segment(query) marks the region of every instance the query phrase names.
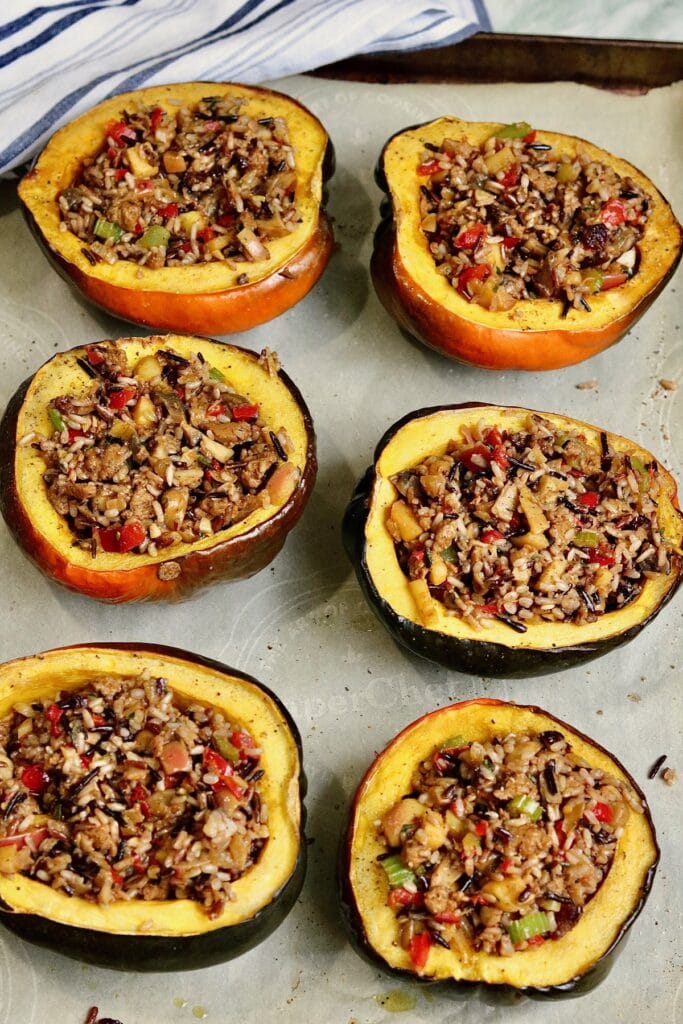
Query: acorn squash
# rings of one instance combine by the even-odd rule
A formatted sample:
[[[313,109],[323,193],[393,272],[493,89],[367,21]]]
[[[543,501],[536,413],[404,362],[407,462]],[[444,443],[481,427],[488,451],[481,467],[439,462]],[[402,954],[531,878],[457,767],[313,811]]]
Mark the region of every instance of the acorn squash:
[[[232,333],[247,330],[279,315],[303,298],[322,274],[331,255],[333,239],[331,225],[322,207],[323,180],[333,174],[333,149],[319,120],[293,98],[264,88],[233,83],[196,83],[153,86],[109,98],[56,132],[20,184],[18,190],[28,221],[43,249],[57,269],[87,300],[122,319],[157,329],[207,335]],[[190,106],[215,91],[244,98],[243,112],[257,119],[280,117],[286,119],[296,161],[296,200],[301,219],[294,230],[269,242],[270,256],[235,265],[227,261],[149,268],[127,260],[90,262],[88,248],[73,232],[60,230],[59,194],[73,183],[84,160],[98,153],[105,141],[105,126],[121,117],[122,111],[142,105],[175,113],[180,105]]]
[[[458,361],[488,369],[550,370],[581,362],[620,340],[652,303],[676,269],[683,246],[681,227],[665,199],[651,181],[633,165],[587,142],[555,132],[536,131],[536,142],[550,146],[555,155],[574,155],[578,147],[624,176],[629,176],[655,199],[638,248],[639,262],[635,274],[625,283],[591,296],[590,311],[571,309],[565,314],[560,300],[537,298],[518,301],[510,310],[490,310],[463,296],[438,271],[420,223],[420,189],[425,180],[416,173],[426,146],[439,147],[445,137],[478,145],[503,126],[492,123],[466,122],[451,116],[403,130],[387,140],[377,167],[377,181],[388,195],[383,205],[384,218],[377,229],[371,266],[374,285],[381,302],[400,326],[429,346]]]
[[[277,697],[252,677],[194,654],[158,645],[114,644],[71,646],[16,660],[0,666],[0,716],[7,714],[14,704],[52,697],[60,691],[77,689],[97,675],[132,676],[144,670],[166,679],[179,702],[196,702],[218,708],[250,732],[262,750],[262,796],[269,806],[269,837],[255,865],[233,883],[235,900],[227,903],[220,915],[212,920],[199,904],[189,900],[116,901],[105,906],[65,893],[18,874],[0,874],[0,922],[24,939],[87,962],[123,970],[183,970],[209,966],[236,957],[267,937],[284,920],[302,888],[305,870],[305,844],[302,800],[306,786],[301,764],[301,742],[296,726]]]
[[[287,485],[272,492],[270,506],[257,508],[241,521],[191,543],[181,543],[153,554],[98,552],[96,559],[86,550],[74,545],[74,535],[66,518],[59,514],[49,500],[43,478],[46,463],[35,449],[18,441],[35,431],[49,436],[48,402],[54,397],[83,390],[92,383],[82,368],[88,349],[82,346],[55,355],[19,388],[9,404],[0,425],[0,507],[10,529],[22,549],[49,578],[86,596],[112,602],[186,598],[196,589],[214,582],[241,579],[257,573],[275,557],[305,507],[313,486],[317,469],[314,432],[310,415],[299,391],[283,371],[271,375],[264,361],[249,350],[211,340],[174,335],[118,339],[97,344],[113,346],[125,352],[129,367],[162,348],[171,348],[181,356],[198,353],[238,392],[258,403],[265,423],[275,430],[285,428],[295,448],[286,461]],[[274,475],[266,486],[273,488]]]
[[[656,467],[662,489],[657,522],[672,551],[670,571],[658,573],[646,582],[637,598],[620,608],[583,623],[538,621],[529,622],[525,631],[516,632],[504,622],[492,618],[487,629],[475,628],[430,597],[428,609],[420,607],[398,560],[393,539],[387,529],[387,517],[398,492],[390,477],[414,466],[431,454],[441,454],[464,427],[475,427],[481,421],[498,424],[501,429],[521,430],[530,410],[473,403],[418,410],[402,418],[387,431],[376,448],[373,464],[358,484],[344,517],[344,543],[370,607],[395,639],[414,653],[452,669],[495,677],[542,675],[593,659],[632,639],[652,620],[675,593],[683,576],[683,517],[679,509],[675,481],[659,462]],[[559,428],[580,429],[589,445],[600,451],[601,429],[556,413],[539,413]],[[607,433],[610,446],[649,463],[655,458],[631,440]]]
[[[509,987],[530,996],[579,995],[593,988],[610,970],[617,947],[643,907],[651,887],[659,857],[655,830],[642,793],[617,759],[591,739],[537,707],[517,705],[481,697],[435,710],[405,728],[376,758],[362,780],[354,797],[342,850],[340,879],[343,910],[353,943],[360,953],[389,970],[426,982],[471,983]],[[466,959],[453,950],[432,944],[424,970],[418,970],[397,940],[396,912],[387,905],[387,879],[377,859],[385,850],[376,825],[390,807],[411,791],[411,777],[417,765],[453,735],[482,742],[514,732],[531,736],[559,728],[571,745],[573,756],[583,759],[590,765],[627,782],[644,802],[645,814],[630,813],[611,866],[598,891],[586,905],[577,923],[562,937],[508,956],[496,956],[471,949]]]

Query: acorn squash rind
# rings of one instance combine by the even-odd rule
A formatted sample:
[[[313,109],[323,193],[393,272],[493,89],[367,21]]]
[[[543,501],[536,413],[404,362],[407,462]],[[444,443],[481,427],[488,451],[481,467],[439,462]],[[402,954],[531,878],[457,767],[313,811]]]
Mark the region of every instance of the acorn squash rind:
[[[555,132],[537,131],[537,141],[550,143],[559,151],[573,151],[578,143],[623,174],[632,175],[657,201],[639,247],[642,256],[638,272],[625,285],[591,298],[592,312],[572,311],[563,318],[561,302],[538,299],[519,302],[509,311],[494,313],[462,298],[436,269],[416,215],[420,183],[416,173],[425,140],[439,145],[445,136],[481,142],[501,126],[494,123],[466,122],[450,116],[397,132],[383,147],[375,178],[390,199],[385,217],[377,228],[371,264],[372,279],[380,301],[399,325],[430,347],[458,361],[488,369],[549,370],[575,364],[594,355],[620,340],[652,303],[674,273],[683,252],[683,232],[670,207],[650,179],[631,164],[583,140]]]
[[[171,688],[183,697],[208,704],[220,702],[244,728],[249,728],[261,747],[271,835],[255,866],[233,884],[238,898],[214,921],[193,901],[120,901],[107,907],[66,895],[24,877],[0,875],[0,923],[25,939],[82,961],[121,970],[156,971],[199,969],[234,958],[267,938],[287,916],[302,889],[306,867],[305,814],[303,799],[307,783],[303,772],[301,739],[297,727],[278,697],[254,678],[211,659],[173,648],[148,644],[109,643],[76,645],[16,660],[0,666],[0,717],[27,691],[34,697],[79,686],[95,673],[132,674],[145,668],[165,674]]]
[[[430,712],[401,731],[375,759],[361,781],[354,796],[341,849],[339,879],[343,916],[353,945],[362,956],[390,973],[424,983],[462,986],[493,985],[500,991],[510,988],[533,998],[578,996],[594,988],[609,972],[630,928],[647,900],[654,878],[660,853],[652,820],[643,793],[619,761],[593,740],[541,708],[512,704],[488,698],[476,698]],[[421,974],[412,967],[409,956],[394,940],[395,912],[386,906],[386,880],[375,859],[384,849],[377,836],[376,821],[384,810],[406,793],[413,767],[453,733],[479,738],[514,731],[560,728],[577,752],[592,764],[625,779],[643,801],[644,815],[631,813],[616,852],[613,867],[576,926],[567,935],[536,950],[516,953],[510,958],[473,953],[470,965],[462,965],[454,954],[432,945],[426,970]],[[612,905],[621,902],[619,919],[609,918]]]
[[[18,192],[28,223],[47,256],[61,275],[91,303],[127,321],[155,329],[208,335],[240,332],[269,321],[300,301],[320,278],[331,256],[334,239],[330,222],[323,208],[323,183],[334,171],[334,150],[321,122],[297,100],[273,90],[237,83],[193,82],[149,87],[111,97],[55,132],[19,185]],[[269,243],[271,259],[241,264],[236,271],[223,262],[150,270],[129,261],[91,265],[86,256],[87,246],[72,233],[59,231],[58,193],[73,182],[83,157],[97,153],[103,144],[105,126],[129,105],[138,103],[177,109],[174,99],[191,105],[216,89],[246,98],[245,111],[257,117],[280,115],[287,119],[297,159],[298,200],[302,220],[293,232]],[[250,282],[238,285],[237,278],[245,271]]]
[[[362,590],[373,612],[394,638],[413,653],[451,669],[491,677],[515,678],[546,674],[589,661],[634,638],[672,598],[683,578],[683,559],[679,552],[673,555],[671,573],[648,583],[636,600],[622,610],[599,617],[596,623],[581,625],[530,624],[523,635],[496,621],[485,632],[471,629],[455,616],[448,615],[438,601],[433,602],[440,628],[429,628],[420,621],[406,578],[396,560],[394,544],[385,527],[385,516],[395,490],[386,477],[400,469],[409,468],[457,435],[459,425],[469,420],[475,423],[488,417],[500,422],[506,417],[523,417],[533,410],[488,405],[479,402],[422,409],[408,414],[387,430],[375,449],[374,462],[358,484],[344,517],[343,536],[346,551],[355,569]],[[680,551],[683,535],[683,516],[679,510],[674,480],[660,463],[660,472],[667,483],[670,505],[666,527]],[[600,428],[555,413],[540,412],[545,418],[580,427],[589,439],[599,436]],[[655,457],[628,439],[608,433],[611,442],[644,455],[647,461]],[[385,472],[381,467],[382,460],[387,460],[387,451],[394,464]],[[418,452],[414,446],[422,434]]]
[[[260,364],[258,355],[250,350],[207,339],[173,335],[154,335],[144,338],[125,338],[99,343],[121,346],[130,354],[130,362],[163,346],[189,352],[200,351],[240,390],[261,403],[265,420],[275,429],[285,425],[296,447],[288,462],[300,468],[300,480],[289,498],[278,506],[256,511],[242,522],[199,542],[175,546],[153,558],[143,555],[109,555],[102,552],[94,561],[81,549],[73,548],[71,528],[49,503],[42,481],[44,463],[38,454],[17,444],[24,434],[42,426],[48,433],[47,404],[50,397],[64,392],[75,375],[80,388],[85,379],[75,360],[86,355],[84,346],[54,355],[13,396],[0,423],[0,508],[11,532],[27,556],[51,579],[86,596],[113,603],[148,600],[183,600],[201,587],[217,582],[246,578],[261,570],[276,556],[301,515],[310,496],[317,472],[314,427],[307,407],[297,387],[282,369],[274,377]],[[165,562],[177,562],[181,571],[175,579],[159,579],[159,566]]]

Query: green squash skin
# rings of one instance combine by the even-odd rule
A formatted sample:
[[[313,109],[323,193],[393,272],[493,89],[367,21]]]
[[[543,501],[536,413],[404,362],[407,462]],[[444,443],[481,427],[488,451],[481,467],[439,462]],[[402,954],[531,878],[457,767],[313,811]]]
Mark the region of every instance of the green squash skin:
[[[350,880],[350,858],[353,825],[360,792],[355,794],[339,847],[337,878],[341,916],[349,941],[358,955],[373,968],[380,968],[388,977],[431,987],[432,991],[446,997],[464,993],[473,996],[479,991],[486,991],[486,1000],[502,1004],[514,1003],[519,994],[538,1001],[570,999],[586,994],[598,986],[609,974],[618,956],[626,947],[630,928],[643,909],[650,893],[660,858],[660,851],[649,807],[642,791],[630,774],[626,773],[635,791],[642,798],[646,816],[652,830],[656,857],[643,879],[639,898],[628,917],[622,924],[611,945],[600,958],[584,972],[558,985],[544,987],[525,986],[519,987],[473,980],[444,979],[437,981],[410,971],[390,966],[371,944],[366,934]],[[605,749],[591,739],[590,743],[598,749]],[[559,727],[567,724],[556,718]],[[615,762],[624,770],[619,761],[614,757]],[[555,718],[543,710],[544,715]],[[583,735],[571,727],[576,734]],[[383,751],[377,758],[385,756]]]
[[[354,568],[363,593],[374,614],[395,640],[414,654],[449,669],[492,678],[525,678],[546,675],[591,661],[636,637],[670,600],[680,585],[680,579],[650,614],[628,630],[587,644],[579,643],[559,648],[508,648],[498,643],[452,637],[427,628],[397,613],[388,601],[379,593],[367,566],[365,532],[376,474],[374,468],[388,442],[409,421],[443,410],[459,410],[471,408],[488,408],[484,403],[470,403],[424,408],[405,415],[386,431],[375,450],[373,463],[357,484],[343,519],[342,536],[345,549]]]
[[[306,811],[303,802],[307,786],[306,777],[301,766],[299,781],[301,816],[299,852],[292,874],[266,905],[252,918],[231,926],[193,935],[161,936],[104,932],[56,922],[35,914],[16,913],[0,900],[0,923],[23,939],[85,963],[122,971],[155,972],[194,970],[212,966],[240,956],[267,938],[284,920],[300,895],[306,873],[307,851],[305,832]],[[116,650],[146,652],[179,658],[242,679],[255,685],[275,703],[286,721],[298,751],[302,766],[302,745],[299,731],[290,714],[272,691],[247,673],[231,669],[218,661],[169,646],[139,643],[74,644],[81,648],[100,646]]]

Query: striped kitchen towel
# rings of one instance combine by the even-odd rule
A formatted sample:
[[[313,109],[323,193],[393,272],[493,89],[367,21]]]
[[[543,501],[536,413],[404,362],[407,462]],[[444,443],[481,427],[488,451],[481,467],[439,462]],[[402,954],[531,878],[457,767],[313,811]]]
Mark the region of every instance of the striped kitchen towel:
[[[307,70],[359,53],[422,49],[454,42],[490,25],[482,0],[436,0],[428,6],[416,0],[148,0],[47,0],[38,7],[24,0],[5,0],[0,13],[0,175],[19,166],[35,153],[58,126],[112,94],[152,84],[197,80],[259,82]]]

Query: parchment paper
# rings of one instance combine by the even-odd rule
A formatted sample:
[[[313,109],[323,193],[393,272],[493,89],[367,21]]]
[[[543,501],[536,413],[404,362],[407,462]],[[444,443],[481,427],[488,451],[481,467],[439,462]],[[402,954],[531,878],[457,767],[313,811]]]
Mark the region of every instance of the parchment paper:
[[[680,1013],[680,789],[646,777],[649,765],[662,753],[680,770],[680,602],[672,602],[635,642],[586,667],[530,681],[492,681],[447,671],[414,658],[394,645],[365,604],[341,546],[340,521],[354,482],[369,463],[375,443],[389,424],[411,409],[440,402],[487,400],[565,412],[630,436],[655,452],[675,472],[681,472],[681,392],[662,389],[659,379],[682,380],[680,273],[625,341],[581,366],[544,374],[487,373],[453,364],[402,335],[375,298],[367,269],[379,198],[372,171],[382,144],[393,131],[447,113],[476,120],[522,121],[579,135],[623,155],[647,172],[683,215],[681,85],[639,96],[617,95],[568,84],[483,86],[371,86],[296,77],[276,84],[309,105],[324,121],[336,145],[338,165],[329,193],[338,246],[324,279],[303,302],[274,322],[233,340],[252,348],[274,347],[309,403],[317,428],[321,473],[304,518],[273,565],[249,581],[214,588],[182,606],[107,607],[51,585],[25,560],[2,523],[0,533],[3,571],[0,653],[3,660],[74,642],[120,640],[170,643],[204,653],[255,675],[280,694],[301,726],[309,785],[310,867],[301,899],[283,927],[239,961],[194,973],[137,975],[90,968],[24,943],[8,933],[0,934],[0,1024],[81,1024],[91,1005],[126,1024],[178,1024],[204,1018],[212,1024],[261,1024],[265,1021],[373,1024],[390,1019],[381,1000],[398,990],[406,1024],[485,1021],[542,1024],[577,1020],[664,1024]],[[404,725],[438,705],[483,694],[541,705],[591,735],[624,761],[648,794],[662,846],[662,863],[648,904],[607,981],[580,1001],[537,1003],[518,996],[503,1004],[486,991],[450,996],[386,978],[360,959],[348,944],[338,916],[334,877],[337,846],[349,798],[373,755]],[[0,404],[55,350],[136,331],[84,305],[49,267],[25,226],[10,185],[3,188],[1,201]],[[597,383],[591,391],[576,388],[590,379]]]

